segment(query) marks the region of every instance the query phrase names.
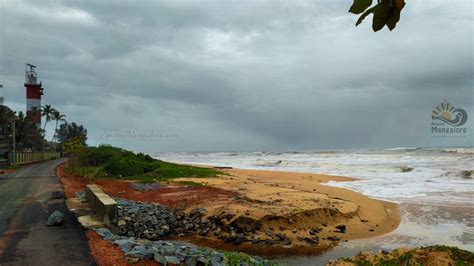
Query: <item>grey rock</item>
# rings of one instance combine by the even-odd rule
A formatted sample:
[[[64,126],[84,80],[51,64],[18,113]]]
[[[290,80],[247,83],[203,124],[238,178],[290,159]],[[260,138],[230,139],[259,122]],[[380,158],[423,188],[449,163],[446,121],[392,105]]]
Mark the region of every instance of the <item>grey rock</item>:
[[[64,216],[60,211],[56,210],[49,216],[49,217],[47,221],[47,225],[50,226],[58,226],[63,224],[64,220]]]
[[[129,257],[140,258],[144,258],[147,252],[147,248],[143,246],[135,246],[133,249],[125,253],[125,255]]]
[[[158,253],[155,253],[154,256],[154,260],[158,262],[161,265],[167,265],[167,259],[166,261],[165,257]]]
[[[282,245],[284,246],[288,246],[292,244],[292,243],[289,239],[285,239],[282,241]]]
[[[266,231],[265,229],[265,234],[270,237],[274,237],[272,236],[274,235],[272,230],[268,229]]]
[[[188,266],[196,266],[197,264],[197,259],[195,255],[191,255],[189,256],[185,256],[184,261],[185,259],[185,265]]]
[[[179,265],[180,263],[180,259],[178,257],[172,256],[165,256],[165,259],[168,264],[175,265]]]
[[[107,240],[109,240],[114,236],[110,230],[106,228],[99,228],[95,230],[101,237]]]
[[[65,198],[65,195],[63,191],[53,191],[52,194],[52,198],[55,199],[61,199]]]
[[[174,246],[172,245],[167,245],[160,247],[160,253],[164,256],[171,256],[175,254],[176,252],[176,250]]]

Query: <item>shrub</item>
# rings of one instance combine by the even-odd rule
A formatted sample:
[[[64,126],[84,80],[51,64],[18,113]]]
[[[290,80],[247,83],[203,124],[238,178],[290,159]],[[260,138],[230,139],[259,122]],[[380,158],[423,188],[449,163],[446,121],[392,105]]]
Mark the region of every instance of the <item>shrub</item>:
[[[85,169],[88,168],[95,169],[100,168],[100,172],[110,177],[116,177],[121,178],[126,177],[146,181],[154,180],[155,178],[166,179],[182,177],[204,177],[215,176],[222,173],[213,169],[202,168],[184,165],[180,165],[157,160],[148,155],[141,153],[136,154],[130,151],[108,145],[102,145],[98,147],[88,147],[81,155],[80,159],[81,167]]]
[[[152,171],[160,166],[155,163],[147,161],[142,161],[125,157],[117,156],[111,156],[108,160],[104,167],[104,169],[108,175],[119,176],[133,176],[142,175]]]

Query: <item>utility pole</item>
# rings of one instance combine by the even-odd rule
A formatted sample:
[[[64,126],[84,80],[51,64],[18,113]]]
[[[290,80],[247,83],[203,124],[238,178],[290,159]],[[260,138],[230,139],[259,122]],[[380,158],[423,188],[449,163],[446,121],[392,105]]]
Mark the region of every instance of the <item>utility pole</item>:
[[[0,105],[4,105],[4,97],[2,95],[4,94],[0,92]],[[0,83],[0,89],[4,88],[3,87],[2,83],[1,85]]]
[[[12,125],[12,134],[13,140],[12,157],[12,164],[15,165],[16,165],[16,125],[15,120],[13,120]]]

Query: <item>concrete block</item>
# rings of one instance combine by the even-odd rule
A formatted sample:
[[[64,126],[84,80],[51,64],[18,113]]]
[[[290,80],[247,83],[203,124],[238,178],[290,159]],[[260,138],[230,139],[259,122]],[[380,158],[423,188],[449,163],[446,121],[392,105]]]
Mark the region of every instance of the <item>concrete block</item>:
[[[105,193],[96,185],[92,184],[93,185],[87,185],[86,190],[86,199],[88,203],[97,216],[99,221],[101,221],[107,225],[116,225],[117,221],[118,213],[117,202]]]

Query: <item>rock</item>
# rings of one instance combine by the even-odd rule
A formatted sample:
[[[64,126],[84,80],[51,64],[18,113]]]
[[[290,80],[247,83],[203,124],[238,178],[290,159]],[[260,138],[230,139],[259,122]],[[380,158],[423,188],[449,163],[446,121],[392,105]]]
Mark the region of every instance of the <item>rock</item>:
[[[197,264],[197,260],[196,256],[188,255],[189,256],[185,256],[184,261],[185,259],[185,265],[188,266],[196,266]]]
[[[52,194],[52,198],[55,199],[61,199],[65,198],[65,195],[63,191],[53,191]]]
[[[126,239],[122,239],[124,240],[117,240],[113,242],[116,246],[117,244],[123,252],[126,253],[130,251],[131,251],[133,245],[133,241]]]
[[[347,232],[346,231],[346,226],[344,225],[339,225],[335,227],[338,231],[338,232],[343,233]]]
[[[85,191],[80,191],[82,192],[76,192],[75,194],[76,198],[81,199],[79,200],[84,200],[85,198]]]
[[[47,221],[47,225],[50,226],[57,226],[62,225],[64,220],[64,216],[60,211],[56,210],[49,216],[49,217]]]
[[[154,259],[154,257],[155,249],[150,247],[151,248],[147,248],[144,253],[144,255],[145,259],[149,259],[150,260]]]
[[[277,242],[271,239],[266,239],[265,242],[266,245],[275,245],[276,243]]]
[[[285,239],[286,239],[286,235],[279,233],[278,232],[275,236],[281,241]]]
[[[156,261],[161,265],[166,265],[167,263],[167,261],[164,256],[163,256],[157,252],[155,252],[154,256],[154,260]]]
[[[282,242],[282,245],[285,246],[289,246],[293,243],[288,239],[284,239]]]
[[[106,228],[99,228],[95,230],[100,236],[106,240],[109,240],[114,236],[110,230]]]
[[[274,235],[272,230],[268,229],[266,231],[265,229],[265,234],[270,237],[273,237]]]
[[[309,238],[311,237],[308,237],[304,238],[304,241],[310,244],[315,245],[313,244],[318,244],[319,242],[319,238],[317,237]]]
[[[164,257],[167,263],[173,265],[179,265],[180,263],[180,259],[178,257],[172,256],[166,256]],[[164,265],[166,265],[165,263]]]
[[[202,230],[198,233],[202,236],[207,236],[209,232],[210,229],[208,228],[206,228]]]
[[[292,233],[296,234],[298,231],[295,227],[293,230],[292,228]]]
[[[336,236],[331,236],[326,238],[328,239],[327,240],[334,241],[337,242],[335,241],[340,241],[340,238]]]
[[[219,260],[217,260],[221,258],[212,257],[211,260],[211,261],[210,265],[213,266],[224,266],[225,264]]]
[[[145,257],[147,253],[147,248],[144,246],[135,246],[133,249],[128,252],[125,253],[126,256],[136,258],[145,258]]]
[[[176,251],[177,250],[173,247],[175,246],[169,245],[164,246],[160,247],[160,253],[165,256],[170,256],[175,255]]]

